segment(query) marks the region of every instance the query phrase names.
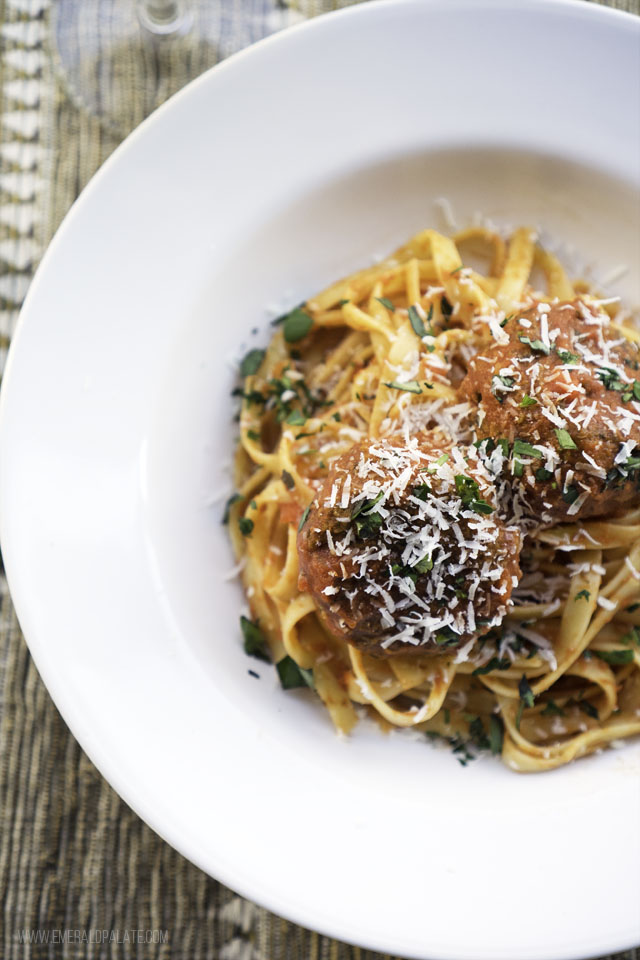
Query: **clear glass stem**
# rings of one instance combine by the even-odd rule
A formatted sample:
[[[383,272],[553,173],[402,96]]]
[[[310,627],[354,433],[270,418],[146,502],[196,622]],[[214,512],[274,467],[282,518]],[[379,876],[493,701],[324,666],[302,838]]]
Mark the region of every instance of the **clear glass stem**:
[[[160,36],[166,36],[177,33],[184,34],[190,29],[193,23],[193,5],[192,0],[136,0],[137,15],[142,26],[153,35]]]

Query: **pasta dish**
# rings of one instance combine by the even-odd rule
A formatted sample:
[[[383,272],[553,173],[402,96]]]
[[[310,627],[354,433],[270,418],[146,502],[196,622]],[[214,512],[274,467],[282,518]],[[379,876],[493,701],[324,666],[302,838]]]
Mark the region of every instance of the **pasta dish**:
[[[246,653],[275,662],[282,687],[312,686],[339,731],[347,734],[364,712],[375,717],[384,729],[410,727],[449,744],[463,764],[483,749],[499,755],[513,771],[546,771],[640,732],[640,334],[617,299],[602,299],[583,282],[571,282],[557,258],[538,244],[534,230],[520,227],[507,240],[488,228],[472,227],[451,238],[427,229],[379,264],[345,278],[277,320],[267,350],[251,349],[242,362],[240,441],[235,462],[235,490],[226,515],[252,615],[241,619]]]

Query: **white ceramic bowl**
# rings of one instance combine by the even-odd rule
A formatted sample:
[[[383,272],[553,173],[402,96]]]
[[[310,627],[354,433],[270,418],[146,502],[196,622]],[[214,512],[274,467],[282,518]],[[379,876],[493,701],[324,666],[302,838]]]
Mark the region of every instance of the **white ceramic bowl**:
[[[47,253],[27,299],[10,357],[0,412],[0,499],[3,547],[14,603],[40,672],[73,733],[114,787],[151,826],[197,864],[246,896],[300,923],[354,942],[405,956],[478,960],[562,960],[622,949],[640,941],[640,755],[637,743],[540,776],[517,776],[490,759],[462,770],[449,753],[418,741],[362,728],[346,742],[335,737],[325,712],[310,695],[281,692],[270,668],[259,664],[260,680],[250,677],[237,626],[243,601],[237,584],[222,579],[233,562],[212,496],[226,492],[233,433],[229,358],[267,337],[268,304],[290,305],[439,219],[433,199],[445,195],[462,223],[478,210],[502,222],[533,223],[575,248],[604,275],[624,262],[637,269],[640,153],[639,21],[577,0],[442,0],[385,2],[381,0],[303,25],[234,57],[193,84],[143,125],[105,165],[70,213]],[[638,275],[631,272],[619,282],[621,292],[638,297]]]

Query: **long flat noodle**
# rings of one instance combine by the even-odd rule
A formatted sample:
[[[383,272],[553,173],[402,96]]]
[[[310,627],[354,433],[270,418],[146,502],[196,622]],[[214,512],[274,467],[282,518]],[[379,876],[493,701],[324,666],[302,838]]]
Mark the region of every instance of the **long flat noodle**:
[[[480,241],[484,244],[493,249],[492,258],[489,271],[492,278],[497,277],[503,272],[506,260],[506,244],[500,235],[483,227],[470,227],[455,234],[453,238],[456,246],[471,241]]]
[[[506,312],[512,311],[524,298],[525,287],[530,275],[534,260],[535,233],[532,229],[524,227],[515,231],[510,241],[507,258],[498,289],[496,297],[499,306]]]
[[[341,733],[345,734],[350,732],[357,722],[357,716],[351,700],[347,692],[340,683],[328,664],[321,662],[315,662],[313,666],[313,673],[315,689],[326,707],[337,730]]]
[[[349,653],[353,670],[361,689],[369,704],[382,716],[396,726],[406,727],[415,726],[429,719],[440,709],[455,674],[455,668],[449,660],[434,666],[431,676],[432,685],[429,695],[421,707],[412,711],[396,710],[378,696],[366,673],[361,652],[350,646]]]
[[[561,525],[537,533],[537,540],[563,550],[576,550],[587,549],[591,547],[600,547],[604,549],[627,547],[635,542],[640,536],[640,524],[626,525],[603,521],[592,521],[581,524]]]
[[[296,544],[297,535],[295,527],[289,526],[287,530],[287,540],[285,561],[274,583],[265,587],[267,593],[276,601],[287,602],[293,599],[298,594],[298,580],[299,568]]]
[[[349,302],[343,306],[342,310],[345,323],[355,330],[380,334],[392,343],[395,338],[394,332],[390,327],[388,323],[384,323],[381,319],[374,317]]]
[[[300,640],[298,627],[301,621],[308,615],[316,612],[315,603],[310,595],[306,593],[301,593],[295,599],[285,602],[278,602],[277,607],[280,617],[280,623],[282,642],[286,652],[300,666],[307,669],[313,667],[315,660],[312,651],[305,649]]]
[[[557,667],[530,685],[535,697],[549,688],[578,658],[589,643],[588,630],[594,613],[597,608],[597,597],[601,579],[600,574],[590,569],[573,577],[561,621],[557,639],[554,645]],[[499,679],[493,673],[481,677],[482,682],[498,696],[505,698],[519,699],[518,686]],[[580,563],[592,567],[600,563],[602,554],[598,551],[586,551],[580,555]],[[576,599],[583,590],[589,595],[586,599]]]
[[[575,296],[574,290],[557,258],[549,252],[538,246],[536,246],[534,254],[534,261],[535,265],[541,268],[545,274],[547,281],[547,292],[549,299],[570,300]]]
[[[516,727],[516,707],[509,702],[498,701],[507,732],[504,739],[502,759],[509,767],[517,772],[537,772],[558,768],[580,757],[585,756],[614,741],[640,734],[640,718],[628,715],[620,715],[607,721],[601,726],[597,726],[577,735],[572,736],[562,743],[554,745],[537,746],[520,735]]]

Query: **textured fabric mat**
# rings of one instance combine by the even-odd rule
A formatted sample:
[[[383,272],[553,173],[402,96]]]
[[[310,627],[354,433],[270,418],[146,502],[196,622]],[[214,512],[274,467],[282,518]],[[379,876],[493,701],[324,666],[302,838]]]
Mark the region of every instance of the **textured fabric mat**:
[[[241,898],[201,872],[160,839],[117,796],[77,745],[55,708],[29,656],[2,576],[0,580],[0,960],[78,958],[149,960],[382,960],[382,955],[342,944],[298,927]],[[119,137],[93,120],[60,81],[48,46],[49,0],[0,0],[0,364],[3,360],[33,271],[53,232],[84,184],[117,145]],[[217,18],[219,39],[215,57],[223,57],[278,28],[343,4],[329,0],[291,0],[289,7],[278,0],[210,0],[211,16]],[[610,6],[640,14],[640,0],[608,0]],[[138,83],[154,83],[153,71],[134,73]],[[616,960],[640,960],[639,950],[617,955]],[[100,941],[102,931],[112,931],[106,942],[86,943],[85,938]],[[211,50],[202,52],[203,68],[211,57]],[[124,51],[122,69],[133,69]],[[73,932],[62,944],[60,931]]]

